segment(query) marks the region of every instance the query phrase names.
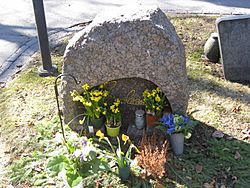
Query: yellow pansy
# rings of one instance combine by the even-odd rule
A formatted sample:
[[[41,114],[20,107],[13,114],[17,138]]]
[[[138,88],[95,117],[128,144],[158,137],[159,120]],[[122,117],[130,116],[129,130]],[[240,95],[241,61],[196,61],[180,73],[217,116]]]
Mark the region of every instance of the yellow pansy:
[[[101,110],[100,107],[97,107],[96,110],[98,112],[102,111]]]
[[[103,111],[102,114],[105,115],[106,115],[106,111]]]
[[[88,90],[89,89],[89,85],[88,84],[84,84],[82,87],[83,89]]]

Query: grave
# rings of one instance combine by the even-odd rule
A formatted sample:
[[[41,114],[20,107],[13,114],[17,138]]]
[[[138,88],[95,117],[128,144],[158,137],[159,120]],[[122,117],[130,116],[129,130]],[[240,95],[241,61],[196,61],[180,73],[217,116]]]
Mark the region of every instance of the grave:
[[[113,8],[112,11],[106,11],[97,15],[91,24],[74,36],[69,42],[64,55],[63,74],[71,74],[83,84],[77,85],[72,78],[66,76],[62,78],[62,90],[64,123],[66,124],[80,113],[82,113],[79,104],[73,102],[69,92],[75,90],[82,94],[83,90],[80,86],[87,82],[92,87],[97,86],[105,82],[109,82],[108,87],[112,95],[121,99],[123,103],[122,107],[123,123],[123,127],[133,123],[135,110],[144,108],[142,97],[142,92],[146,89],[150,89],[160,87],[169,101],[169,108],[171,111],[185,114],[188,101],[187,78],[184,46],[176,33],[175,29],[166,16],[158,7],[133,6],[124,6],[117,8]],[[76,119],[72,126],[78,123]]]
[[[226,17],[218,18],[216,22],[217,28],[219,35],[219,44],[220,50],[223,66],[223,70],[225,79],[233,81],[250,81],[250,15],[242,15],[240,16],[230,16]]]

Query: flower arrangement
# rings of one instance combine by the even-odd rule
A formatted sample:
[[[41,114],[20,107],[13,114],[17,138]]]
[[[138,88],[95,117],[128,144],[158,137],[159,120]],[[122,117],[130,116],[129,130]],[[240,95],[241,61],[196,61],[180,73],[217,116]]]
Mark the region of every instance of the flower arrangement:
[[[107,112],[107,106],[108,106],[107,102],[109,93],[107,90],[103,90],[103,85],[100,85],[99,88],[94,89],[90,89],[88,84],[84,84],[82,87],[84,90],[85,91],[81,94],[80,94],[76,91],[71,92],[71,96],[73,97],[73,101],[78,101],[82,103],[84,107],[85,111],[84,115],[90,118],[100,118],[101,116],[105,116]],[[80,124],[83,124],[83,120],[80,120]]]
[[[106,112],[107,126],[112,127],[119,127],[121,124],[122,117],[121,116],[120,106],[121,102],[120,99],[116,99],[113,103],[110,104],[112,105],[109,105]]]
[[[146,106],[146,111],[147,111],[159,117],[161,114],[166,103],[163,92],[161,90],[158,86],[156,89],[150,90],[146,89],[143,93],[143,100]]]
[[[133,144],[128,136],[124,134],[122,134],[122,140],[124,143],[125,146],[127,142],[129,144],[129,148],[128,148],[127,152],[123,152],[121,148],[121,145],[119,137],[117,137],[118,146],[116,150],[107,137],[104,136],[104,132],[103,134],[100,129],[96,132],[96,136],[98,136],[100,141],[103,139],[108,143],[112,151],[115,156],[115,158],[114,158],[117,165],[120,169],[122,168],[129,167],[132,161],[131,159],[131,155],[132,149],[135,149],[137,153],[141,153],[140,152],[137,147]]]
[[[188,117],[183,115],[175,114],[171,114],[173,113],[166,115],[164,115],[160,120],[160,121],[163,126],[165,130],[166,128],[166,134],[171,135],[175,133],[183,133],[186,138],[190,138],[191,136],[191,131],[193,127],[197,124],[197,122],[192,120]]]

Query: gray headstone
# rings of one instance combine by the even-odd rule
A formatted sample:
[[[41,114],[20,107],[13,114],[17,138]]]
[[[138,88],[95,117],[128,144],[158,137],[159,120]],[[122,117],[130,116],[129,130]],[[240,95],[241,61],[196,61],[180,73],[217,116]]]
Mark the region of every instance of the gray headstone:
[[[242,15],[240,16],[231,16],[219,18],[216,22],[219,35],[219,41],[221,57],[222,57],[223,68],[225,79],[233,81],[250,81],[250,15]]]
[[[142,93],[146,88],[151,89],[157,86],[161,88],[168,100],[172,109],[174,112],[185,113],[186,111],[188,100],[187,81],[185,55],[184,47],[174,28],[166,16],[159,8],[139,6],[135,7],[125,6],[124,7],[114,8],[110,11],[103,12],[96,16],[92,23],[83,30],[76,34],[69,43],[64,56],[63,73],[73,75],[84,84],[87,83],[91,86],[96,86],[104,82],[113,81],[110,85],[110,89],[113,96],[118,97],[124,100],[129,99],[123,106],[123,116],[126,122],[134,120],[134,113],[138,108],[142,108],[139,101],[142,101]],[[63,77],[62,86],[64,122],[68,122],[79,113],[77,104],[73,102],[70,96],[70,91],[77,90],[79,93],[84,92],[80,85],[74,84],[73,80],[67,77]]]

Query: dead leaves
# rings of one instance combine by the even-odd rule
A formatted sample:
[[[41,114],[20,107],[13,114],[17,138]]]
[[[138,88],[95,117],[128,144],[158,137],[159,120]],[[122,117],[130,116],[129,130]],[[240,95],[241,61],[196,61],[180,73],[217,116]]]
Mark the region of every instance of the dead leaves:
[[[234,157],[236,160],[240,160],[241,158],[241,156],[239,152],[237,150],[234,156]]]
[[[239,113],[242,109],[241,110],[241,105],[239,105],[233,108],[232,112],[237,113]]]
[[[198,164],[197,164],[195,168],[195,169],[198,174],[202,172],[203,168],[203,166]]]

